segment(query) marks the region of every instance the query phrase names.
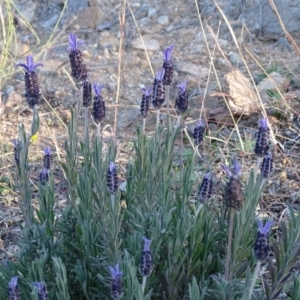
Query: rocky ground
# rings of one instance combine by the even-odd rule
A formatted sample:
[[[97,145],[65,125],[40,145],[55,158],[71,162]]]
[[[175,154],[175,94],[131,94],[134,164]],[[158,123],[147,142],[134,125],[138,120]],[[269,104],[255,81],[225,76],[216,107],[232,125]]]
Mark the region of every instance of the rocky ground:
[[[132,1],[126,8],[124,28],[119,22],[123,1],[106,0],[72,1],[64,12],[62,0],[48,1],[27,1],[17,0],[17,5],[32,27],[33,31],[16,16],[18,52],[15,61],[23,61],[26,54],[33,53],[37,61],[42,61],[45,66],[38,71],[44,99],[39,108],[42,124],[39,135],[32,148],[32,181],[37,180],[44,147],[49,146],[56,151],[57,160],[63,153],[62,144],[66,137],[66,125],[69,119],[69,109],[76,104],[79,93],[71,79],[67,48],[67,36],[70,31],[86,42],[82,47],[91,82],[98,82],[106,86],[103,93],[107,108],[104,135],[110,137],[114,127],[115,113],[117,108],[117,124],[116,137],[122,151],[118,157],[125,167],[129,142],[135,134],[135,129],[142,124],[139,108],[142,93],[141,88],[151,86],[154,74],[163,64],[163,49],[175,43],[173,58],[175,69],[175,77],[170,93],[173,105],[176,95],[176,84],[187,80],[190,97],[190,108],[185,125],[191,129],[199,118],[206,119],[211,130],[206,143],[210,143],[216,139],[226,141],[219,146],[227,154],[228,147],[240,150],[240,157],[247,166],[254,166],[253,147],[246,148],[247,142],[252,146],[258,119],[261,115],[261,104],[258,93],[265,106],[278,144],[275,148],[275,172],[268,186],[264,206],[279,218],[285,209],[285,201],[298,205],[299,188],[298,155],[298,120],[300,96],[298,90],[299,59],[295,46],[285,36],[274,14],[268,1],[262,1],[262,18],[258,18],[260,6],[254,1],[234,1],[234,5],[226,5],[220,0],[220,9],[211,1],[198,1],[203,23],[203,31],[200,22],[195,1],[191,0],[142,1]],[[17,125],[23,123],[29,127],[32,112],[27,108],[23,96],[24,92],[23,73],[17,70],[12,77],[7,79],[2,88],[3,104],[0,116],[0,141],[3,146],[0,170],[0,180],[8,187],[12,172],[13,158],[11,139],[17,136]],[[4,215],[0,220],[0,226],[7,228],[14,222],[22,220],[15,205],[19,195],[10,189],[8,194],[0,194]],[[240,147],[228,105],[233,113],[245,142],[244,149]],[[120,58],[119,54],[120,38],[124,32],[120,74],[120,93],[117,99],[118,74]],[[155,116],[154,111],[146,122],[149,133],[154,130]],[[288,27],[296,44],[300,45],[297,35],[292,33],[297,29]],[[220,12],[221,8],[229,19],[230,30]],[[261,81],[266,75],[263,70],[273,73],[270,80]],[[55,30],[55,24],[62,14],[61,22]],[[289,26],[293,25],[291,14]],[[57,183],[62,179],[57,174]],[[176,116],[176,111],[172,109],[172,115]],[[6,239],[4,228],[2,239]],[[282,16],[287,17],[284,10]]]

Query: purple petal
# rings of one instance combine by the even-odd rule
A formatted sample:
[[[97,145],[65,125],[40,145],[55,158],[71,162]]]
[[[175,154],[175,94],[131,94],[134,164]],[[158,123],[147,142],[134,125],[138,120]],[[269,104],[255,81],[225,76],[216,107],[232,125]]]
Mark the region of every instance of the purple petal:
[[[96,95],[96,96],[100,96],[101,94],[101,92],[104,87],[104,86],[101,85],[97,83],[95,84],[93,84],[93,88]]]
[[[184,82],[183,82],[177,85],[177,87],[182,95],[186,90],[187,81],[186,81]]]
[[[152,92],[153,87],[152,86],[148,88],[142,88],[142,89],[144,92],[145,96],[150,96]]]
[[[171,60],[172,51],[175,45],[172,45],[168,47],[164,50],[164,59],[167,63],[168,62]]]
[[[50,147],[46,147],[44,150],[44,154],[46,155],[50,155],[51,154]]]
[[[242,166],[240,165],[242,164],[239,164],[236,158],[237,157],[233,157],[233,165],[232,170],[235,175],[238,175],[240,171]]]
[[[156,79],[162,81],[164,76],[165,70],[163,67],[162,69],[157,72],[156,75]]]
[[[197,128],[201,128],[200,127],[204,128],[205,126],[204,122],[201,120],[199,120],[196,125]]]
[[[38,63],[34,64],[33,61],[33,57],[32,55],[28,55],[27,57],[26,55],[26,60],[27,64],[23,63],[19,63],[15,66],[19,66],[24,68],[29,72],[34,71],[37,67],[42,66],[44,65],[42,63]]]
[[[263,119],[259,119],[258,124],[259,122],[260,127],[264,129],[268,129],[268,122],[267,118],[261,118]]]
[[[123,275],[123,274],[119,269],[119,267],[117,263],[115,267],[109,266],[108,267],[109,270],[113,279],[117,279],[119,277]]]
[[[226,172],[227,176],[231,177],[232,175],[233,177],[233,174],[231,170],[228,166],[224,165],[221,165],[222,169]]]
[[[144,246],[143,250],[146,251],[150,251],[150,248],[151,240],[146,238],[146,237],[143,236],[142,239],[143,239],[145,243],[144,242]]]
[[[9,288],[13,290],[15,290],[17,286],[18,281],[18,277],[16,276],[14,277],[12,277],[9,283]]]
[[[261,220],[257,220],[258,226],[258,231],[263,234],[266,235],[270,230],[274,222],[272,221],[274,220],[269,220],[264,226]]]
[[[209,172],[205,174],[204,178],[209,179],[210,181],[211,177],[211,172]]]
[[[109,167],[110,171],[113,172],[116,168],[116,164],[115,166],[114,162],[110,162]]]
[[[84,41],[79,40],[75,34],[70,33],[68,36],[69,44],[68,50],[75,51],[73,50],[77,50],[80,45],[84,43]]]

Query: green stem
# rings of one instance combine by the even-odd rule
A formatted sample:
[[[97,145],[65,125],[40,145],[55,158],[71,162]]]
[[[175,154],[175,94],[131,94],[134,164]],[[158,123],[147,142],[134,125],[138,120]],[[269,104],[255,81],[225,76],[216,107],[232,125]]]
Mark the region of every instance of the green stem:
[[[158,108],[156,111],[156,128],[160,127],[159,126],[160,118],[160,111]]]
[[[249,290],[248,299],[250,300],[253,292],[256,280],[257,279],[261,264],[261,261],[257,261],[256,267],[254,272],[253,275],[252,282]]]
[[[167,114],[169,117],[169,109],[170,95],[169,97],[170,93],[170,86],[165,86],[165,98],[167,106]]]
[[[228,280],[229,280],[230,267],[231,253],[232,235],[233,228],[234,210],[233,208],[230,208],[230,217],[229,221],[228,238],[227,251],[225,267],[225,279]]]
[[[146,276],[143,277],[142,286],[142,291],[144,295],[144,293],[146,284],[147,278]]]
[[[88,108],[86,107],[84,107],[84,142],[87,147],[89,143],[89,137],[88,133],[89,123],[88,112]]]
[[[145,133],[146,119],[147,118],[143,118],[143,121],[142,132]]]

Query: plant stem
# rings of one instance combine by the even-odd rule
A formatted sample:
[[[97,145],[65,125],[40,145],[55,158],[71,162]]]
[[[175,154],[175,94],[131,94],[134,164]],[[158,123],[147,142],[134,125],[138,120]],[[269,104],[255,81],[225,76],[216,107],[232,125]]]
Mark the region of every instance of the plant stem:
[[[228,280],[229,280],[229,276],[230,270],[229,271],[231,256],[231,251],[232,237],[233,225],[234,213],[234,209],[232,208],[230,208],[230,217],[229,221],[228,238],[227,251],[225,267],[225,279]]]
[[[146,284],[147,278],[146,276],[143,277],[142,286],[142,291],[144,295],[144,293]]]
[[[88,129],[89,125],[88,111],[88,108],[86,107],[84,107],[84,141],[87,147],[89,143]]]
[[[261,261],[257,261],[256,267],[254,272],[253,275],[252,282],[249,290],[248,299],[250,300],[253,292],[256,280],[257,276],[258,278],[259,269],[260,271]]]
[[[259,174],[260,166],[262,161],[262,157],[258,157],[254,171],[254,179],[256,183],[258,172]]]
[[[100,136],[101,134],[101,124],[97,124],[96,127],[97,127],[97,131],[96,136]]]
[[[145,133],[146,119],[147,118],[143,118],[143,121],[142,132]]]
[[[158,128],[160,120],[160,111],[158,108],[156,111],[156,128]]]
[[[169,117],[169,108],[170,96],[169,98],[170,92],[170,86],[165,86],[165,98],[167,106],[167,114]]]

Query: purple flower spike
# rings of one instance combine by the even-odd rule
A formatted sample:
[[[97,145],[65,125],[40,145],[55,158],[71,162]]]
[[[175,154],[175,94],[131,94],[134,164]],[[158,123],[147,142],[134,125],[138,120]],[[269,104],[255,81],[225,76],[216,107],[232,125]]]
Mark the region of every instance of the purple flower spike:
[[[163,68],[158,71],[154,80],[153,86],[152,103],[152,104],[154,108],[159,110],[165,100],[165,95],[163,77],[164,79],[165,69]]]
[[[261,261],[262,261],[268,257],[269,251],[269,233],[273,224],[273,220],[269,220],[264,226],[261,220],[257,220],[258,225],[258,229],[256,239],[254,246],[254,250],[256,258]]]
[[[95,95],[99,97],[101,94],[101,92],[104,87],[104,86],[97,83],[95,83],[94,85],[93,83],[93,88]]]
[[[84,44],[84,41],[78,39],[76,35],[71,33],[68,35],[69,45],[69,46],[67,50],[69,51],[71,50],[76,51],[80,45]]]
[[[122,285],[121,278],[123,275],[123,274],[119,269],[119,267],[117,263],[115,267],[113,267],[109,266],[108,268],[111,274],[112,279],[111,280],[111,290],[112,298],[115,299],[121,299],[123,295],[123,289]]]
[[[105,103],[101,94],[102,90],[105,87],[101,85],[96,83],[97,84],[93,84],[94,93],[95,93],[93,104],[92,115],[93,119],[96,124],[100,124],[102,123],[104,119],[106,114],[106,110]]]
[[[142,276],[145,277],[149,276],[152,270],[153,265],[152,254],[150,250],[151,240],[146,238],[147,237],[142,237],[145,243],[144,244],[143,251],[142,249],[141,255],[139,267],[139,270]]]
[[[171,60],[171,56],[174,45],[171,45],[171,46],[165,49],[164,52],[164,60],[163,67],[165,70],[163,81],[164,85],[168,86],[171,85],[173,78],[174,69],[173,64]]]
[[[140,108],[141,114],[144,117],[142,118],[146,118],[148,114],[150,107],[150,99],[151,101],[153,87],[148,87],[150,88],[142,88],[142,89],[144,92],[144,94],[143,94]]]
[[[33,61],[33,57],[32,55],[28,55],[27,57],[26,55],[26,60],[27,64],[23,63],[19,63],[16,65],[24,68],[25,68],[27,72],[33,72],[37,67],[42,66],[44,65],[42,63],[38,63],[34,64]]]
[[[164,61],[166,62],[170,62],[173,49],[175,45],[172,45],[168,47],[164,50]]]
[[[88,77],[87,73],[87,69],[85,64],[83,64],[83,59],[82,54],[79,48],[78,48],[81,44],[85,43],[84,42],[77,39],[77,36],[72,33],[68,35],[69,43],[68,52],[69,50],[69,56],[71,68],[71,76],[77,80],[78,81],[85,81]]]
[[[107,177],[106,175],[107,181],[107,185],[108,191],[112,194],[114,194],[118,189],[118,184],[117,169],[115,164],[113,163],[115,162],[110,162],[109,167],[107,171]]]
[[[256,143],[255,148],[255,154],[260,157],[262,157],[266,154],[269,149],[269,138],[270,132],[269,134],[270,128],[269,130],[267,118],[263,118],[258,121],[260,126],[257,135]]]
[[[49,146],[48,148],[47,146],[44,150],[44,157],[43,159],[44,167],[46,170],[50,170],[53,159],[51,153]]]
[[[226,206],[230,208],[233,208],[237,210],[240,210],[242,206],[244,199],[244,197],[242,191],[242,185],[238,176],[241,169],[241,166],[237,161],[235,157],[232,159],[233,165],[230,169],[230,167],[222,164],[223,171],[224,169],[226,173],[229,178],[229,180],[226,186],[224,198]]]
[[[186,90],[187,81],[186,81],[177,85],[177,87],[179,90],[179,94],[177,98],[176,99],[175,106],[182,115],[188,108],[188,94]]]
[[[43,65],[42,63],[38,63],[34,64],[33,61],[33,57],[34,56],[30,55],[26,57],[27,64],[23,63],[19,63],[16,65],[22,67],[26,70],[24,78],[25,84],[25,89],[26,93],[25,94],[26,100],[30,108],[32,108],[37,104],[38,104],[41,97],[39,82],[37,75],[35,71],[36,68]]]
[[[211,176],[212,177],[210,172],[206,173],[198,190],[197,198],[199,202],[203,204],[209,200],[211,196],[212,193],[213,183]]]
[[[202,142],[204,137],[205,129],[205,125],[203,121],[201,120],[199,120],[196,125],[193,132],[193,137],[195,146],[198,147]]]

